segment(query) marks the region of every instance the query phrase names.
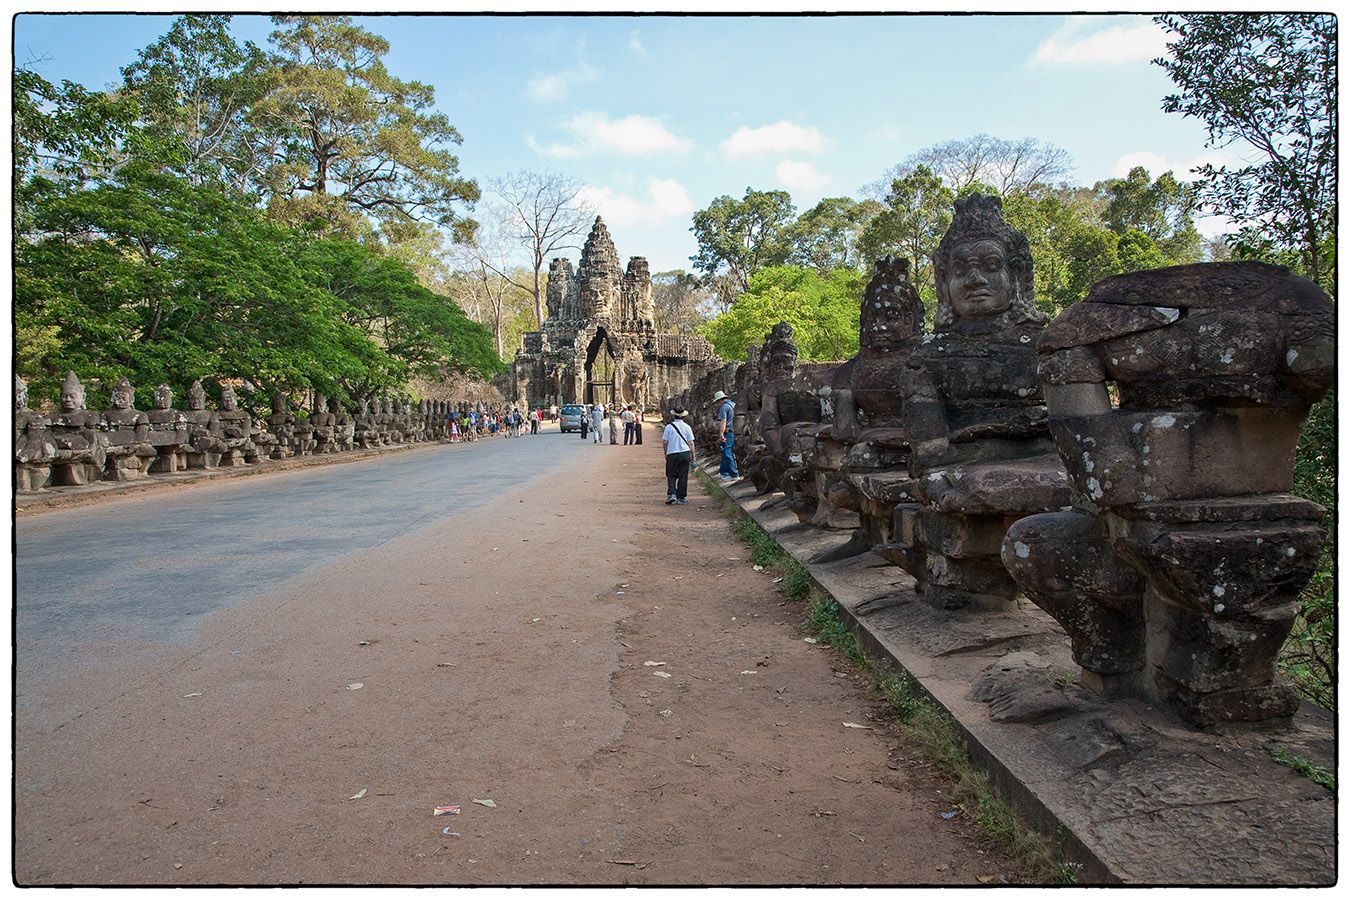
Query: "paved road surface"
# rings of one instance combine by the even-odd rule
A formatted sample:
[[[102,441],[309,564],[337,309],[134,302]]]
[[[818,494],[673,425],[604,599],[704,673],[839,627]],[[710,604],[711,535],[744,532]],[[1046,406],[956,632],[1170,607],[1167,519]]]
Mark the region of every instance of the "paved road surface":
[[[878,719],[872,731],[842,727],[879,711],[830,650],[801,641],[802,608],[787,604],[732,538],[720,508],[695,490],[687,507],[665,507],[660,447],[597,447],[574,436],[549,435],[422,449],[366,461],[198,485],[18,519],[15,756],[15,874],[21,884],[972,883],[1006,873],[1006,862],[976,840],[964,818],[943,819],[945,789]],[[460,804],[458,817],[432,817],[433,806]]]

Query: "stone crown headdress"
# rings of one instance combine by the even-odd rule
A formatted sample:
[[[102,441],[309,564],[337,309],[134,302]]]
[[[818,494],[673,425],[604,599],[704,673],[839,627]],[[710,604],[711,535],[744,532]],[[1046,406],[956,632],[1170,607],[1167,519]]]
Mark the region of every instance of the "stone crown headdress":
[[[973,194],[954,202],[955,213],[952,222],[937,248],[933,260],[938,304],[935,319],[935,331],[947,330],[955,320],[946,285],[951,255],[957,246],[982,240],[995,240],[1003,246],[1015,289],[1012,306],[1003,316],[1009,322],[1041,322],[1045,318],[1035,307],[1032,257],[1026,236],[1006,222],[1002,215],[1002,199],[992,195]]]

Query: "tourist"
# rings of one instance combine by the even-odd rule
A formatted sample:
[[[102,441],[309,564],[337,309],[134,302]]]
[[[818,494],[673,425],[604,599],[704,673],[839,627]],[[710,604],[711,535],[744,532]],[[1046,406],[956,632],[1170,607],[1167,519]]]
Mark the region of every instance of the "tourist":
[[[459,431],[458,424],[451,418],[450,425],[450,435],[449,437],[450,443],[458,443]]]
[[[682,420],[688,412],[681,407],[676,407],[671,413],[672,419],[664,428],[662,438],[665,453],[668,494],[666,500],[667,505],[675,504],[684,505],[688,503],[686,499],[689,473],[694,451],[694,435],[689,425]]]
[[[712,401],[718,430],[719,444],[721,455],[718,477],[722,483],[729,483],[740,479],[733,453],[734,447],[734,434],[732,426],[735,404],[723,391],[719,390],[713,395]]]
[[[632,444],[635,420],[632,404],[628,404],[624,408],[621,418],[624,426],[624,446]]]
[[[530,414],[530,420],[531,434],[536,436],[539,432],[540,422],[542,414],[542,410],[536,407]]]
[[[593,442],[599,445],[602,441],[602,428],[604,423],[605,409],[603,403],[595,403],[591,410],[591,428],[593,432]]]
[[[551,404],[549,410],[549,417],[550,421],[557,421],[558,413],[558,408],[555,404]]]
[[[612,408],[608,411],[608,418],[610,442],[611,445],[618,445],[618,425],[619,419]]]
[[[589,408],[584,408],[579,416],[580,430],[580,438],[584,441],[587,435],[590,419],[590,415]]]
[[[634,441],[635,445],[642,445],[643,406],[639,403],[636,407],[634,418]]]

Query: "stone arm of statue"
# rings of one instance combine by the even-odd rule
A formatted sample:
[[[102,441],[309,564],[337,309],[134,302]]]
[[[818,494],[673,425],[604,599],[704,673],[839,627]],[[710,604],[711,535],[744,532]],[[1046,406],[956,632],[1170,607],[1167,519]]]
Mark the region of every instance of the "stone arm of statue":
[[[766,385],[762,395],[760,414],[758,421],[758,433],[770,455],[776,456],[782,453],[781,432],[782,424],[777,402],[777,389],[772,385]]]
[[[949,451],[949,430],[944,404],[933,375],[922,368],[908,367],[902,388],[904,399],[902,426],[911,446],[911,471],[917,474],[943,462]]]
[[[861,430],[856,401],[852,390],[848,388],[839,388],[834,393],[833,400],[834,406],[831,433],[835,439],[848,444],[857,443]]]

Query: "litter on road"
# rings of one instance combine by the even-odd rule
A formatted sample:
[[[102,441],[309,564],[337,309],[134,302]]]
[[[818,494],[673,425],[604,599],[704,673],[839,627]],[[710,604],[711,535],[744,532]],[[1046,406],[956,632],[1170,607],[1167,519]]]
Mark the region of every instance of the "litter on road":
[[[493,809],[497,808],[497,805],[493,799],[472,799],[472,803]]]
[[[443,828],[442,833],[443,835],[455,837],[459,837],[461,833],[455,832],[450,830],[450,827],[446,826],[448,827]]]
[[[196,692],[183,695],[184,699],[202,696],[202,692]]]
[[[346,685],[346,689],[350,691],[354,691],[362,689],[365,685],[361,682],[354,682]]]
[[[869,726],[851,722],[842,722],[843,726],[847,728],[851,728],[867,730],[874,730],[872,726]]]
[[[649,661],[644,661],[643,665],[647,667],[652,667],[665,666],[667,663],[663,661],[655,661],[647,660]]]
[[[367,793],[368,788],[363,788],[348,799],[351,800],[358,800],[363,798]]]
[[[438,806],[433,808],[433,816],[460,815],[461,811],[460,805],[448,805],[446,806]]]
[[[652,674],[658,677],[667,678],[671,677],[670,673],[663,671],[656,671],[652,673]]]

